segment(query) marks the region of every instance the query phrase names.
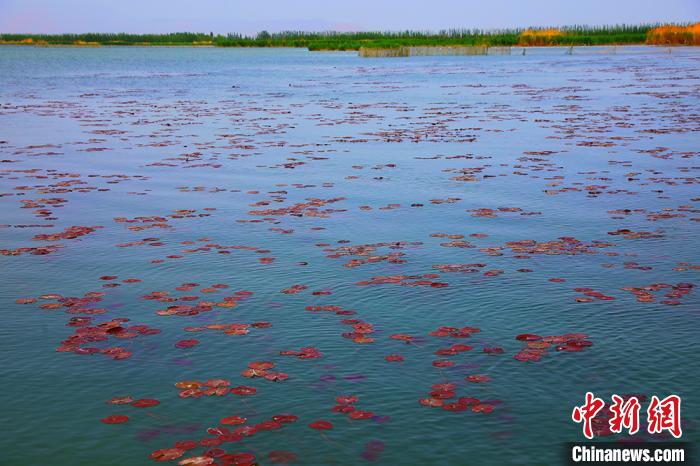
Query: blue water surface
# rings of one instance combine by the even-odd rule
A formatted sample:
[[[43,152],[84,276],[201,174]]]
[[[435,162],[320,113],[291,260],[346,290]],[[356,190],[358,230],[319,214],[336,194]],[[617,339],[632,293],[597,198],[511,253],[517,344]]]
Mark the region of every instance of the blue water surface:
[[[0,463],[31,465],[153,465],[149,453],[181,441],[217,437],[206,431],[225,416],[242,415],[253,426],[280,414],[295,414],[299,421],[217,446],[228,453],[250,452],[260,464],[274,464],[275,451],[291,452],[304,465],[407,464],[448,465],[561,464],[563,443],[582,440],[581,425],[571,422],[571,411],[589,390],[609,402],[612,393],[682,397],[683,441],[700,441],[700,367],[697,355],[700,308],[699,206],[700,54],[697,48],[535,49],[525,55],[365,59],[348,52],[311,53],[300,49],[240,49],[156,47],[52,48],[1,46],[0,55],[0,267],[0,292],[4,434],[0,443]],[[82,344],[86,347],[123,347],[132,357],[123,359],[55,351],[80,327],[66,326],[75,318],[94,317],[88,327],[117,318],[162,330],[157,334]],[[524,332],[545,336],[584,333],[593,345],[578,352],[557,351],[555,343],[534,363],[513,358],[528,344],[515,338]],[[175,382],[216,378],[257,388],[255,396],[180,398]],[[432,408],[419,404],[441,383],[455,383],[455,397],[474,397],[494,407],[490,413]],[[155,312],[171,305],[217,302],[242,290],[253,292],[233,308],[216,306],[195,316],[161,316]],[[290,378],[280,383],[240,375],[252,361],[271,361]],[[236,337],[217,330],[187,331],[187,327],[256,322],[273,324]],[[356,408],[374,413],[370,419],[355,420],[332,409],[339,395],[357,395]],[[149,409],[104,403],[115,396],[158,399],[160,404]],[[76,226],[103,227],[76,238],[32,239]],[[441,326],[479,328],[467,338],[428,336]],[[354,342],[349,318],[371,325],[373,342]],[[142,298],[152,292],[198,297],[196,301],[161,302]],[[59,297],[79,297],[102,291],[101,301],[72,307]],[[318,348],[321,358],[302,359],[278,354],[303,347]],[[330,305],[356,311],[355,315],[308,311],[305,307]],[[451,357],[434,353],[457,343],[474,347]],[[526,240],[542,243],[525,254],[506,243]],[[586,288],[616,298],[577,302],[585,293]],[[130,422],[111,425],[99,421],[112,414],[128,414]],[[307,426],[318,419],[333,422],[333,429],[320,432]],[[177,341],[195,338],[201,343],[189,349],[176,348]],[[396,277],[393,283],[361,285],[375,277]],[[484,374],[492,380],[475,384],[464,378]],[[410,344],[389,337],[397,333],[416,337]],[[179,458],[202,454],[213,447],[198,447]],[[440,264],[471,264],[446,273]],[[295,294],[280,292],[294,285],[309,287]],[[453,367],[433,367],[434,360],[454,361]],[[484,347],[503,347],[503,354],[485,354]],[[386,362],[389,354],[403,355],[404,362]],[[444,247],[452,241],[468,241],[467,247]],[[184,283],[198,283],[190,290],[176,290]],[[31,250],[61,244],[56,250]],[[95,307],[106,313],[84,314]]]

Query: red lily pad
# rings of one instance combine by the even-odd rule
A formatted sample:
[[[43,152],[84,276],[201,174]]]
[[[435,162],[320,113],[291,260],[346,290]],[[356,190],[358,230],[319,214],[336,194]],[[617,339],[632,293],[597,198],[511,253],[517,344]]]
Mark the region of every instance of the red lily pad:
[[[348,414],[351,419],[359,420],[362,419],[368,419],[374,416],[374,414],[370,411],[369,411],[356,410]]]
[[[238,416],[228,416],[228,417],[221,418],[220,423],[226,425],[238,425],[243,424],[248,420],[244,417]]]
[[[119,424],[124,423],[129,421],[129,417],[125,415],[111,415],[101,419],[101,423],[102,422],[106,424]]]
[[[198,456],[186,458],[177,463],[180,466],[208,466],[214,463],[214,458],[207,456]]]
[[[309,427],[314,429],[321,430],[328,430],[333,428],[333,424],[331,422],[320,420],[319,420],[312,423],[308,424]]]
[[[146,408],[156,406],[160,404],[160,401],[159,401],[155,399],[140,399],[131,403],[132,406],[139,408]]]
[[[465,378],[467,381],[476,383],[487,382],[491,380],[491,377],[484,375],[470,375]]]
[[[245,386],[239,386],[231,389],[230,392],[235,394],[244,396],[249,395],[254,395],[257,391],[257,389],[253,387]]]
[[[197,345],[200,344],[200,341],[195,339],[187,339],[183,340],[180,340],[174,345],[178,348],[189,348]]]
[[[169,448],[165,449],[160,449],[154,451],[148,456],[156,461],[170,461],[179,458],[184,455],[186,450],[179,448]]]
[[[134,401],[132,397],[128,396],[123,396],[125,397],[115,397],[111,399],[106,401],[107,404],[113,404],[117,405],[124,404],[129,404],[133,402]]]

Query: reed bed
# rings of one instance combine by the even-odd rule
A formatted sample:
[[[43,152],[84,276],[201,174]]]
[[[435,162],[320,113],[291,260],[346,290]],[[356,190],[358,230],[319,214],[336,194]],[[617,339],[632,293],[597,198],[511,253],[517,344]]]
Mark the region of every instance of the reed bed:
[[[523,46],[548,46],[559,42],[564,34],[564,32],[558,29],[549,28],[551,29],[528,29],[522,32],[519,37],[518,45]]]
[[[648,31],[646,43],[650,45],[677,45],[696,46],[700,45],[700,22],[686,26],[677,26],[671,25],[658,27]]]

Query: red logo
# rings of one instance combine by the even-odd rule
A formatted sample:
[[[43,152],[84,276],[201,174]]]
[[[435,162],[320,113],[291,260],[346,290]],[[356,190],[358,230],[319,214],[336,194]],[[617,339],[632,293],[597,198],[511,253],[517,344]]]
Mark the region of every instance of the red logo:
[[[615,394],[612,397],[613,403],[610,408],[613,416],[609,421],[610,430],[614,433],[620,433],[623,427],[627,429],[630,436],[637,433],[639,429],[639,418],[640,404],[638,399],[633,396],[625,400],[621,397]]]
[[[680,410],[681,406],[681,398],[676,395],[670,395],[661,400],[654,394],[647,409],[647,432],[652,435],[667,431],[676,438],[680,438],[682,435]],[[635,396],[629,396],[623,397],[613,393],[612,398],[613,403],[607,408],[610,416],[608,422],[611,433],[620,433],[626,428],[629,435],[635,435],[639,430],[639,415],[641,407],[639,399]],[[588,439],[594,439],[593,424],[597,414],[605,407],[606,403],[601,399],[595,397],[593,393],[587,391],[584,405],[574,407],[571,415],[573,422],[582,423],[583,435]]]
[[[583,433],[586,438],[591,439],[594,437],[592,427],[592,420],[601,409],[605,406],[605,402],[601,399],[595,397],[592,392],[586,392],[586,401],[584,405],[575,407],[572,413],[572,420],[577,423],[583,422]]]
[[[680,438],[682,434],[680,423],[680,412],[681,400],[679,396],[675,395],[671,395],[661,400],[656,396],[652,396],[650,404],[647,410],[648,428],[648,433],[660,433],[666,429],[676,438]]]

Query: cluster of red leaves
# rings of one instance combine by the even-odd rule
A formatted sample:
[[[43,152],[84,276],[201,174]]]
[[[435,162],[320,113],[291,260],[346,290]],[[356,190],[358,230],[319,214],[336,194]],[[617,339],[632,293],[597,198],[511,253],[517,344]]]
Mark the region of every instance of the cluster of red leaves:
[[[446,326],[440,326],[436,331],[432,331],[427,335],[434,337],[466,338],[470,337],[472,334],[481,332],[480,328],[466,326],[461,328]]]
[[[313,217],[328,218],[332,213],[343,212],[346,210],[328,209],[320,209],[317,207],[322,207],[329,204],[345,200],[345,198],[340,197],[325,200],[316,198],[311,198],[305,199],[309,202],[294,204],[290,206],[275,209],[255,210],[249,211],[249,215],[260,216],[284,216],[288,215],[298,217]]]
[[[614,236],[618,235],[622,235],[626,239],[640,239],[661,238],[665,235],[661,232],[634,231],[627,229],[619,229],[617,230],[608,232],[608,234]]]
[[[155,450],[150,454],[150,458],[159,462],[179,459],[187,453],[199,448],[207,448],[201,454],[185,458],[177,463],[181,466],[206,466],[216,464],[222,466],[254,466],[258,464],[254,454],[247,452],[240,452],[230,453],[221,447],[225,444],[238,442],[263,432],[281,429],[286,424],[297,422],[297,416],[284,414],[274,416],[270,419],[256,424],[244,425],[248,419],[237,416],[229,416],[221,419],[222,426],[209,427],[206,431],[209,436],[201,439],[199,441],[189,440],[175,442],[172,447]],[[270,461],[276,463],[287,461],[296,456],[289,452],[276,451],[269,454]],[[226,425],[239,426],[233,429],[226,427]]]
[[[413,343],[416,339],[416,337],[406,334],[402,334],[398,333],[400,334],[391,334],[390,339],[401,341],[407,344],[409,344]]]
[[[228,296],[225,296],[218,301],[199,300],[199,296],[181,296],[179,297],[171,296],[169,291],[153,291],[146,295],[142,296],[142,299],[167,303],[199,301],[195,305],[184,304],[178,304],[169,306],[165,309],[156,310],[156,314],[163,316],[194,316],[204,312],[212,311],[215,307],[222,308],[231,308],[236,307],[239,302],[249,297],[253,294],[251,291],[243,290],[239,290]],[[215,284],[208,287],[198,290],[202,293],[216,293],[230,287],[224,284]],[[185,283],[175,288],[180,291],[189,291],[200,285],[197,283]]]
[[[225,396],[229,394],[234,394],[243,396],[250,395],[254,395],[257,391],[255,387],[241,386],[230,388],[231,382],[225,379],[210,379],[203,382],[193,380],[191,381],[180,381],[175,384],[176,388],[181,390],[179,394],[180,398],[197,398],[203,396]]]
[[[88,227],[90,226],[72,226],[65,228],[63,232],[48,234],[42,234],[36,235],[31,239],[38,241],[58,241],[64,239],[75,239],[93,232],[102,227],[98,226]]]
[[[385,356],[384,360],[385,359],[388,362],[402,362],[406,359],[402,356],[397,354],[392,354]]]
[[[69,200],[62,198],[41,198],[33,200],[20,200],[23,209],[37,209],[33,212],[38,218],[55,219],[51,217],[52,211],[45,208],[47,205],[55,207],[63,207]]]
[[[153,399],[141,399],[135,400],[129,396],[124,396],[122,397],[115,397],[106,401],[107,404],[116,405],[129,405],[136,408],[148,408],[156,406],[160,404],[160,401]],[[108,424],[119,424],[127,422],[130,420],[128,415],[114,414],[101,419],[101,422]]]
[[[379,248],[402,249],[408,246],[414,246],[421,245],[421,242],[408,242],[398,241],[396,242],[386,242],[348,246],[343,246],[333,249],[332,248],[324,249],[324,252],[328,253],[326,257],[331,258],[349,257],[356,256],[359,258],[351,259],[343,265],[346,267],[352,268],[369,263],[386,262],[394,264],[401,264],[406,262],[400,257],[404,256],[404,252],[393,252],[383,255],[372,254]]]
[[[606,295],[591,288],[575,288],[574,291],[580,293],[582,293],[586,296],[580,296],[575,298],[575,302],[591,302],[595,299],[600,300],[612,300],[616,299],[612,296]]]
[[[483,401],[473,397],[460,397],[455,401],[447,401],[453,399],[457,396],[455,392],[457,385],[453,383],[432,384],[432,390],[427,398],[420,399],[419,403],[425,407],[441,408],[447,411],[458,412],[469,410],[476,413],[491,413],[500,401],[495,400]]]
[[[241,323],[219,324],[211,324],[199,327],[189,326],[184,328],[186,332],[200,332],[208,330],[217,331],[221,331],[227,335],[245,335],[250,333],[250,328],[268,328],[273,325],[269,322],[256,322],[249,324]]]
[[[350,419],[359,420],[369,419],[373,417],[374,413],[370,411],[360,410],[353,404],[358,401],[358,397],[353,395],[350,396],[342,395],[336,398],[336,404],[332,409],[333,412],[347,414]]]
[[[369,323],[356,319],[345,319],[340,322],[351,326],[353,330],[352,332],[348,332],[342,333],[343,338],[349,339],[356,343],[362,344],[375,342],[373,337],[367,336],[375,332],[373,325]]]
[[[344,316],[355,315],[357,311],[344,309],[340,306],[334,305],[324,305],[318,306],[310,305],[305,308],[307,311],[318,312],[323,311],[332,312],[338,315]]]
[[[173,211],[173,214],[165,216],[140,216],[132,218],[122,217],[115,217],[113,220],[118,223],[139,223],[142,225],[133,225],[126,227],[130,230],[135,231],[140,231],[153,228],[172,228],[167,222],[171,219],[206,217],[212,215],[208,213],[197,213],[197,210],[191,209],[178,209]],[[212,211],[217,209],[211,208],[204,208],[205,211]]]
[[[87,292],[81,297],[65,297],[59,294],[52,293],[39,296],[39,299],[43,300],[56,301],[40,305],[40,309],[49,310],[60,309],[65,308],[66,314],[78,314],[97,315],[107,313],[106,309],[92,307],[94,304],[101,301],[105,293],[103,292]],[[27,304],[37,302],[37,298],[21,298],[16,301],[19,304]],[[80,326],[77,323],[70,326]]]
[[[370,280],[356,282],[356,285],[362,286],[382,284],[398,284],[404,286],[428,286],[434,288],[448,287],[448,283],[431,281],[431,279],[439,278],[439,274],[424,274],[422,275],[404,275],[382,276],[375,276]]]
[[[276,382],[281,382],[288,379],[289,375],[285,373],[272,371],[270,369],[275,368],[275,363],[268,361],[253,361],[248,364],[248,369],[244,370],[241,375],[247,378],[255,378],[257,377]]]
[[[66,340],[62,341],[60,346],[55,350],[58,352],[71,352],[82,355],[103,354],[116,360],[129,358],[133,354],[122,347],[112,347],[102,348],[91,346],[83,346],[92,343],[107,341],[110,337],[121,339],[131,339],[143,335],[151,335],[160,333],[159,329],[151,328],[145,325],[133,325],[126,327],[122,325],[130,320],[126,318],[115,318],[109,321],[98,324],[95,326],[89,326],[92,321],[88,318],[75,318],[70,321],[68,325],[78,327],[73,335],[69,336]]]
[[[654,293],[663,290],[668,290],[663,296],[669,299],[660,301],[661,304],[668,305],[677,305],[681,304],[680,299],[691,292],[694,285],[691,283],[679,283],[675,285],[660,283],[639,287],[626,287],[622,289],[635,295],[638,302],[652,303],[655,302],[655,298]]]
[[[471,209],[466,211],[472,213],[471,216],[473,217],[477,217],[496,218],[499,213],[517,213],[524,216],[535,215],[540,215],[542,212],[527,212],[523,211],[523,209],[515,207],[500,207],[496,209],[486,208]]]
[[[540,242],[533,240],[523,240],[506,242],[504,247],[495,247],[481,248],[480,251],[484,252],[491,256],[499,256],[503,254],[499,251],[506,249],[510,249],[515,254],[513,258],[520,258],[524,259],[534,255],[544,254],[547,255],[566,255],[595,254],[598,249],[611,247],[613,244],[600,241],[594,241],[586,243],[573,237],[566,236],[550,241]]]
[[[525,342],[525,347],[513,357],[517,360],[524,362],[531,361],[536,362],[540,361],[541,357],[547,354],[550,347],[555,345],[556,351],[573,352],[578,352],[593,345],[588,339],[587,334],[577,333],[571,333],[558,336],[541,336],[533,334],[521,334],[516,337],[516,340]]]
[[[119,287],[122,285],[113,281],[119,278],[118,276],[110,275],[100,276],[99,278],[104,281],[108,281],[111,283],[106,283],[101,286],[104,288],[114,288]],[[122,283],[129,284],[135,283],[139,283],[143,280],[135,278],[122,279]]]
[[[280,351],[280,355],[285,356],[291,356],[295,357],[299,359],[313,359],[322,357],[322,353],[316,348],[312,347],[303,347],[298,351],[290,350],[286,350]]]
[[[431,267],[440,271],[440,273],[476,273],[480,271],[479,269],[484,267],[488,264],[478,263],[473,263],[469,264],[435,264]]]
[[[12,249],[0,249],[0,255],[9,256],[18,256],[26,253],[34,255],[46,255],[55,252],[64,246],[60,245],[53,245],[41,247],[23,247]]]
[[[308,286],[306,285],[296,284],[282,290],[281,289],[281,293],[288,294],[297,294],[304,290],[308,288]]]

